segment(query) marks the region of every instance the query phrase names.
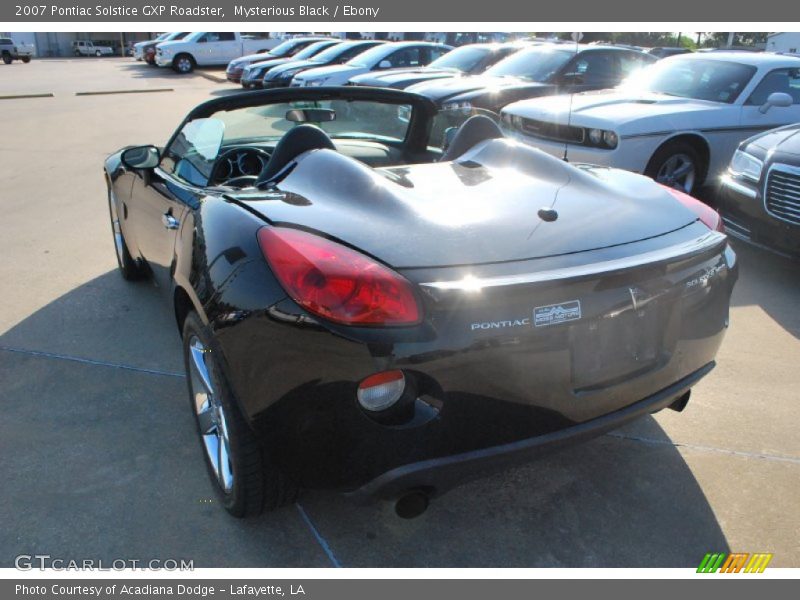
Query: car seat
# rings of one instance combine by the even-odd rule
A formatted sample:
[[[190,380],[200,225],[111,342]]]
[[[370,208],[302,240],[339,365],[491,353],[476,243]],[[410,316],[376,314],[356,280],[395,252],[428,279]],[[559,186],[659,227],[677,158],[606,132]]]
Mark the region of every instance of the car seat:
[[[269,160],[260,173],[255,183],[256,188],[270,182],[301,154],[307,151],[317,149],[325,149],[336,150],[335,145],[329,136],[321,129],[313,125],[303,124],[297,126],[285,133],[276,146]]]
[[[443,155],[440,160],[442,162],[451,161],[456,159],[482,141],[504,137],[503,133],[495,122],[490,118],[484,115],[474,115],[468,119],[461,125],[452,141]]]

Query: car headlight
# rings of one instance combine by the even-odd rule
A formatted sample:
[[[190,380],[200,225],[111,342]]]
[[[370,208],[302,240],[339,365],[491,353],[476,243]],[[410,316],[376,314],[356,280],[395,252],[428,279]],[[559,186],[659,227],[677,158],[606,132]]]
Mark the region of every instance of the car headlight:
[[[612,149],[616,148],[618,144],[618,136],[615,132],[611,131],[605,131],[603,134],[603,140],[606,146]]]
[[[275,76],[270,78],[288,78],[292,77],[302,70],[302,68],[298,68],[296,69],[288,70],[277,73]]]
[[[763,168],[763,162],[755,157],[742,150],[736,150],[729,167],[729,171],[734,175],[744,177],[753,181],[758,182],[761,176]]]
[[[321,79],[307,80],[306,83],[307,86],[321,86],[325,83],[326,79],[322,78]]]
[[[616,133],[612,131],[595,128],[586,128],[584,142],[587,145],[599,148],[608,149],[613,149],[617,147],[618,143],[618,137]]]
[[[455,101],[453,102],[447,102],[442,105],[442,110],[469,110],[473,107],[469,101]]]

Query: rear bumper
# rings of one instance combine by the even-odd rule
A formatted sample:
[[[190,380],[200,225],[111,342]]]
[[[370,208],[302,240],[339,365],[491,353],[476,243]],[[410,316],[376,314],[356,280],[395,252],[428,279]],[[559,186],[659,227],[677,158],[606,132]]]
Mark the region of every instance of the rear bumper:
[[[639,267],[612,260],[592,262],[592,268],[548,269],[542,264],[523,281],[514,275],[483,279],[486,287],[478,296],[441,286],[429,290],[427,272],[413,279],[426,291],[426,320],[418,326],[391,330],[324,325],[303,312],[274,285],[266,265],[254,260],[237,270],[230,296],[223,288],[208,314],[235,397],[256,430],[260,431],[276,462],[304,487],[339,490],[364,495],[387,495],[405,486],[419,485],[445,489],[467,476],[475,467],[501,465],[519,453],[523,459],[542,448],[579,440],[670,404],[701,376],[714,360],[727,328],[730,295],[738,274],[737,260],[721,235],[695,223],[680,234],[687,240],[709,241],[698,250],[682,245],[669,246],[668,257],[649,239],[636,255],[647,263]],[[408,383],[408,400],[402,421],[387,425],[366,414],[355,401],[359,382],[371,374],[390,369],[402,369]],[[269,309],[240,314],[232,311],[237,287],[271,289],[273,300],[258,300]],[[579,302],[579,317],[537,325],[540,308]],[[439,474],[453,463],[456,467],[439,481]],[[562,266],[565,259],[555,257],[550,264]]]
[[[658,392],[624,408],[604,416],[557,431],[510,443],[445,457],[422,461],[396,468],[383,474],[347,495],[357,501],[366,502],[375,498],[392,499],[411,489],[424,489],[433,496],[440,494],[468,480],[478,478],[485,473],[498,471],[530,460],[558,449],[594,438],[638,418],[668,407],[683,396],[715,367],[715,363],[711,362],[677,382]]]

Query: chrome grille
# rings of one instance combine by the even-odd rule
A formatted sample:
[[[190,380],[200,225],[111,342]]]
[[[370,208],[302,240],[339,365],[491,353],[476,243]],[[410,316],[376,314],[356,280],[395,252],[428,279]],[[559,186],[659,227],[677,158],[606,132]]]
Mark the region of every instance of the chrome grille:
[[[782,164],[776,164],[771,167],[767,177],[765,199],[765,207],[768,213],[777,218],[791,223],[800,225],[800,168]]]

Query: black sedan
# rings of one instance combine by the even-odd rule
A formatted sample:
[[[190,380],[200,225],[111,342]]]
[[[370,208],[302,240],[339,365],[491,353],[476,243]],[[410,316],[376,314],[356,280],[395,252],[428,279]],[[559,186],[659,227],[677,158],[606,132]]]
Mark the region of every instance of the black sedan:
[[[343,64],[369,49],[386,42],[375,40],[359,40],[342,42],[333,47],[327,49],[315,56],[305,60],[293,61],[273,69],[260,71],[255,69],[247,75],[254,82],[260,76],[262,78],[260,87],[271,89],[285,87],[289,87],[293,77],[302,71],[332,65]]]
[[[742,142],[734,155],[727,174],[722,178],[721,211],[728,230],[733,236],[782,254],[800,258],[800,123],[759,134]]]
[[[390,498],[401,516],[417,515],[432,497],[469,478],[596,435],[663,408],[684,409],[692,387],[711,370],[728,324],[728,306],[738,267],[716,213],[694,199],[630,172],[570,164],[505,138],[487,116],[471,116],[442,149],[429,135],[438,110],[428,98],[402,91],[350,86],[270,90],[213,99],[193,109],[164,146],[127,147],[104,162],[112,229],[120,271],[126,279],[150,277],[163,292],[182,337],[190,404],[212,482],[230,514],[253,515],[291,500],[298,488],[332,488],[359,498]]]
[[[480,74],[501,60],[525,47],[523,44],[508,44],[487,43],[483,44],[471,44],[454,49],[432,62],[427,66],[411,69],[395,69],[383,72],[371,72],[351,78],[350,84],[377,87],[385,87],[397,89],[404,89],[414,84],[435,80],[446,79],[466,75]]]
[[[570,93],[615,87],[631,73],[653,62],[656,58],[640,51],[615,46],[578,46],[571,44],[543,44],[520,51],[501,61],[480,75],[420,83],[406,89],[430,97],[442,108],[479,108],[497,112],[511,102],[553,94]]]

